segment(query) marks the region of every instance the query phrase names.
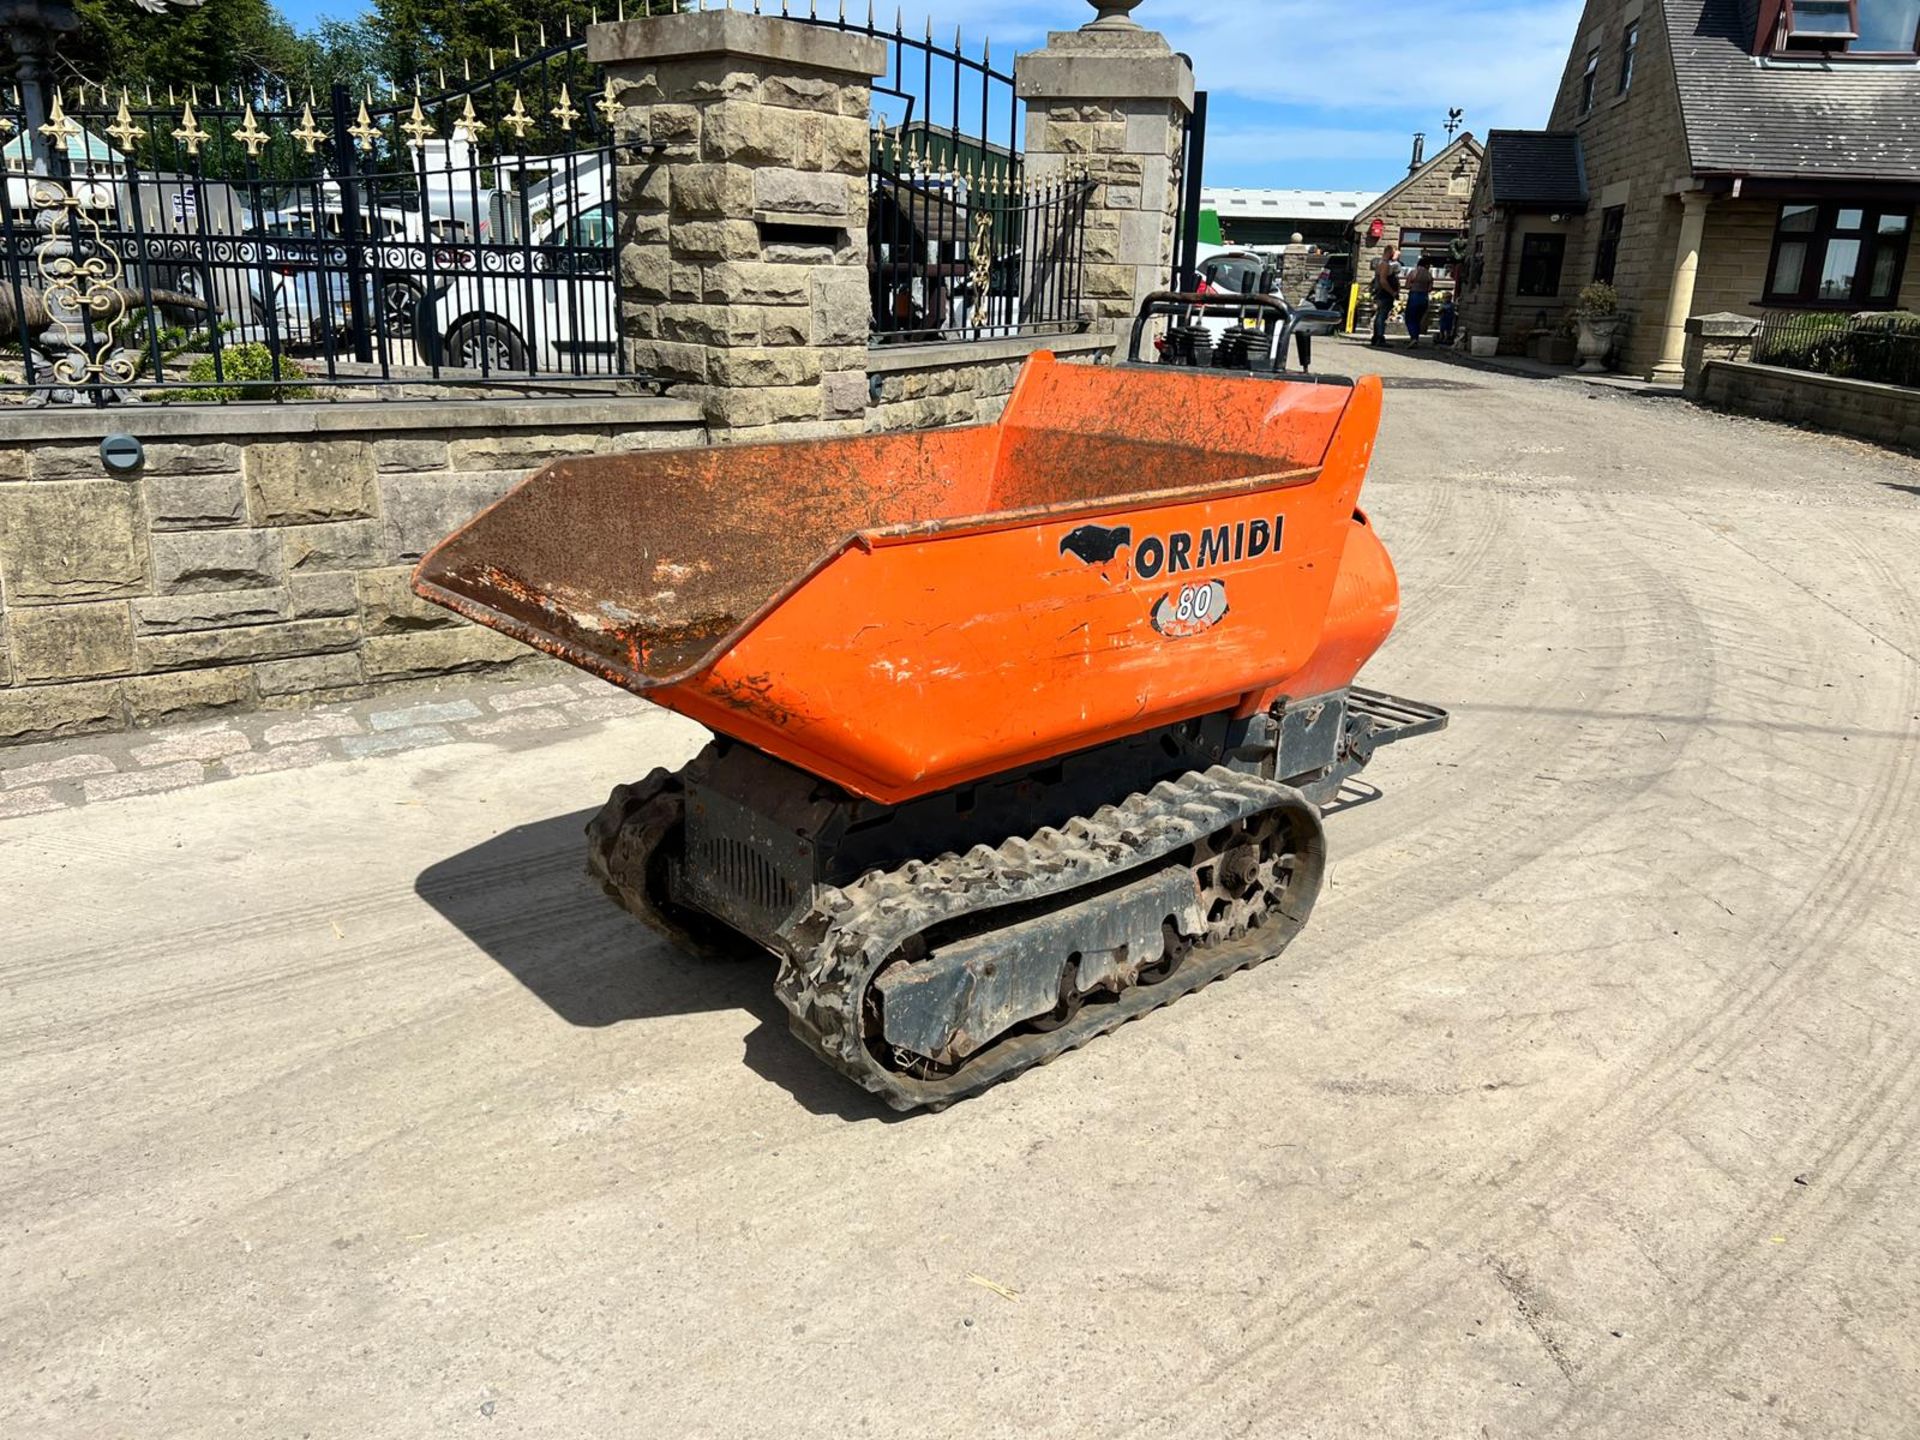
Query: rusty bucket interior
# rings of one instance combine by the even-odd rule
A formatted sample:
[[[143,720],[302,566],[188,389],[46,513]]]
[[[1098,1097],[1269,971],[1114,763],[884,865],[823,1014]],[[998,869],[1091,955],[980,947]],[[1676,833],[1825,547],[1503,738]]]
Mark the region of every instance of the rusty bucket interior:
[[[712,664],[760,617],[845,547],[877,532],[916,530],[931,536],[1109,509],[1157,494],[1200,495],[1247,486],[1311,483],[1351,392],[1337,385],[1261,384],[1188,370],[1062,364],[1045,352],[1030,358],[1000,421],[992,425],[773,444],[650,451],[558,460],[547,465],[424,557],[414,580],[420,594],[639,691],[676,683]]]

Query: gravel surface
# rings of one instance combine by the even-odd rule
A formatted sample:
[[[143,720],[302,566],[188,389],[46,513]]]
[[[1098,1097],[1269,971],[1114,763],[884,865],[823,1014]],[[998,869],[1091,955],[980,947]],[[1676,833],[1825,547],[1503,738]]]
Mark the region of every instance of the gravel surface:
[[[37,1437],[798,1436],[1869,1436],[1920,1434],[1918,738],[1920,734],[1920,466],[1877,450],[1586,386],[1325,344],[1323,360],[1385,371],[1389,413],[1366,503],[1403,570],[1405,618],[1367,682],[1452,707],[1448,733],[1384,752],[1368,776],[1382,797],[1331,820],[1332,887],[1284,959],[1213,988],[951,1112],[894,1122],[787,1038],[767,965],[712,966],[672,953],[606,902],[584,876],[582,826],[611,785],[692,754],[697,728],[601,690],[468,690],[8,755],[0,835],[0,1434]]]

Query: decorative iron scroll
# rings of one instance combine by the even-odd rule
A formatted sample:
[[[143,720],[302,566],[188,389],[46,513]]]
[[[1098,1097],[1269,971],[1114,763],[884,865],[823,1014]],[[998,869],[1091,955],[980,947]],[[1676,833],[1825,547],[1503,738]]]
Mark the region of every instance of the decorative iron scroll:
[[[69,186],[56,180],[35,177],[30,188],[30,202],[45,236],[35,247],[34,262],[42,283],[43,298],[54,332],[42,338],[56,380],[74,387],[102,384],[121,386],[134,381],[138,368],[137,356],[120,345],[118,331],[128,318],[129,307],[122,260],[116,248],[104,242],[99,222],[91,212],[103,203],[94,186]]]

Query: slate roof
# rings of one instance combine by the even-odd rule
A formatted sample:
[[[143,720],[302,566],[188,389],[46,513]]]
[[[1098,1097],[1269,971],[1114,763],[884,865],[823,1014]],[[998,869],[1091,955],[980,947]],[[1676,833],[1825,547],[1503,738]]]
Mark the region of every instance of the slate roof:
[[[1908,63],[1782,60],[1757,61],[1748,53],[1756,23],[1754,0],[1665,0],[1664,9],[1693,167],[1696,173],[1920,182],[1920,67]]]
[[[1490,130],[1486,147],[1486,162],[1492,203],[1512,209],[1579,212],[1586,209],[1589,201],[1584,155],[1578,135],[1569,132]]]

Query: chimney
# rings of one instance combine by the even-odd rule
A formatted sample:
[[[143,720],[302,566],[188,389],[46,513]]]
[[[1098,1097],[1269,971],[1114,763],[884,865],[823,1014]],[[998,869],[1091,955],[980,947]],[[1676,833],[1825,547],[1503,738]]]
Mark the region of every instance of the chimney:
[[[1426,138],[1424,132],[1416,132],[1413,139],[1413,145],[1411,161],[1409,167],[1409,174],[1418,171],[1423,164],[1425,159],[1424,150]]]

